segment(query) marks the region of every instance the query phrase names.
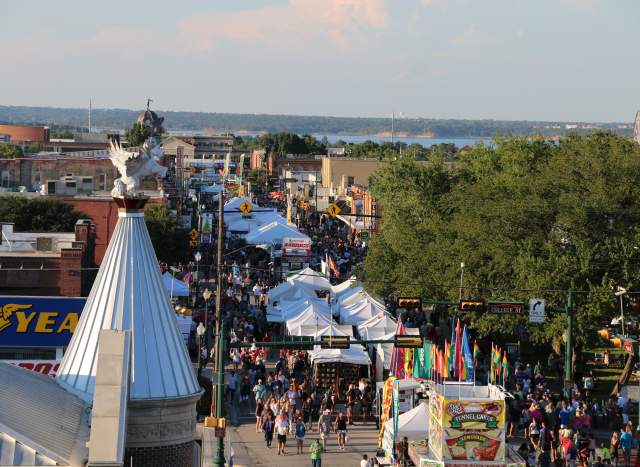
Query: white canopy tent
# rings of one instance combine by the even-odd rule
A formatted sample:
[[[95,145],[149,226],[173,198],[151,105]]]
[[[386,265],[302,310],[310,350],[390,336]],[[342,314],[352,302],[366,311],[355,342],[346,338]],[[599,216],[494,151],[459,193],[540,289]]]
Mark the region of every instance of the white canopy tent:
[[[310,356],[312,364],[333,363],[342,363],[362,365],[370,365],[371,361],[369,357],[362,347],[358,345],[352,345],[347,349],[322,349],[318,346],[315,347],[313,351],[310,351]]]
[[[305,299],[303,300],[297,300],[289,302],[282,302],[282,305],[278,307],[274,307],[268,311],[267,319],[271,322],[285,322],[295,318],[305,311],[311,308],[321,314],[328,318],[330,317],[327,302],[309,299]]]
[[[267,296],[270,302],[275,302],[279,300],[281,296],[289,292],[294,289],[294,285],[288,282],[282,282],[272,289],[267,292]]]
[[[163,275],[163,279],[165,287],[170,297],[188,297],[190,293],[189,286],[180,280],[175,278],[171,273],[165,272]]]
[[[341,323],[356,326],[371,319],[379,313],[384,312],[384,308],[380,308],[378,304],[368,299],[365,299],[352,305],[345,306],[341,306],[339,310]]]
[[[382,338],[382,336],[395,332],[397,328],[397,322],[386,312],[382,311],[369,319],[361,323],[357,326],[358,333],[362,339],[375,339]]]
[[[356,303],[364,298],[364,292],[362,286],[356,286],[345,291],[339,296],[338,301],[339,304],[345,306],[350,305]]]
[[[353,336],[352,330],[351,326],[339,325],[332,324],[324,327],[317,327],[314,325],[305,325],[298,328],[299,334],[295,335],[312,336],[317,337],[330,335],[335,336]]]
[[[327,278],[319,272],[307,267],[301,271],[290,277],[286,280],[291,284],[305,286],[315,290],[319,289],[326,290],[331,290],[332,288],[331,284]]]
[[[421,403],[412,409],[398,416],[398,432],[396,435],[396,442],[398,442],[404,437],[413,440],[419,439],[422,440],[427,439],[429,426],[429,413],[427,403]],[[383,448],[389,453],[393,446],[394,429],[393,418],[385,422],[383,441]]]
[[[286,320],[287,329],[290,334],[293,333],[298,332],[297,329],[306,325],[311,326],[316,325],[324,327],[336,324],[331,318],[328,311],[311,303],[307,308],[296,316]]]
[[[200,187],[200,191],[206,193],[219,193],[225,190],[223,185],[204,185]]]
[[[356,288],[358,284],[354,277],[353,277],[339,284],[332,286],[332,292],[336,297],[340,297],[346,293],[351,289]]]
[[[254,209],[255,208],[259,207],[257,203],[253,202],[247,197],[234,197],[225,203],[224,207],[225,211],[230,211],[239,210],[240,206],[246,201],[250,203]]]
[[[287,237],[292,238],[300,238],[309,240],[309,237],[292,227],[275,221],[264,225],[246,235],[245,239],[247,243],[257,245],[271,245],[277,243],[282,243],[283,238]]]

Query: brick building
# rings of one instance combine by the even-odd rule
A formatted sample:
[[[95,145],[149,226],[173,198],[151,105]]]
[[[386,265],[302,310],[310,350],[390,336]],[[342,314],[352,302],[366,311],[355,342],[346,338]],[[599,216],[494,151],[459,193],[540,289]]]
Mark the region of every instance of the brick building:
[[[0,159],[0,188],[13,189],[23,185],[29,190],[35,190],[46,181],[59,179],[66,176],[77,176],[92,177],[93,189],[98,191],[110,189],[113,185],[113,180],[118,177],[117,171],[106,154],[100,157],[81,157],[58,154],[49,154],[45,156],[17,158],[13,159]]]
[[[102,193],[98,195],[66,197],[61,198],[62,201],[73,206],[74,210],[82,213],[93,221],[95,233],[95,261],[97,265],[101,264],[118,219],[118,208],[112,197],[107,193]],[[146,193],[151,196],[147,205],[158,204],[164,204],[164,198],[157,192],[153,193]]]
[[[74,232],[62,233],[16,232],[12,223],[2,223],[2,234],[0,238],[0,295],[21,295],[66,296],[74,297],[87,295],[95,276],[94,244],[95,236],[95,226],[90,220],[82,219],[76,223]]]
[[[267,154],[264,149],[255,149],[251,151],[250,160],[250,170],[266,170],[269,175],[276,176],[283,175],[285,170],[311,172],[322,171],[322,156],[317,156],[305,154],[295,154],[277,155],[272,152]]]
[[[0,135],[8,135],[9,141],[17,144],[26,143],[37,143],[44,144],[49,141],[49,128],[45,126],[34,126],[7,124],[0,124]]]

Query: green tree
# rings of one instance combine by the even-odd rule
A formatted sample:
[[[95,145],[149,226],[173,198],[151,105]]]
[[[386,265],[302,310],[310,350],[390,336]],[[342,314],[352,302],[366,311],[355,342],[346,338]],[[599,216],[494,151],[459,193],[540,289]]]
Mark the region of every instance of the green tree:
[[[14,158],[23,156],[23,152],[21,148],[17,145],[10,143],[0,143],[0,159],[4,158],[8,159],[10,158]]]
[[[31,199],[15,196],[0,196],[0,221],[14,223],[16,231],[55,232],[67,232],[74,231],[76,221],[83,218],[89,218],[86,214],[75,211],[71,205],[55,200],[40,198]]]
[[[157,256],[157,258],[170,264],[175,264],[188,258],[190,250],[188,245],[189,239],[187,230],[179,228],[176,219],[171,216],[167,208],[161,205],[152,204],[147,207],[145,211],[145,220],[149,234]]]
[[[424,297],[458,300],[459,262],[465,262],[463,297],[493,300],[527,300],[534,297],[546,298],[550,306],[564,307],[569,287],[579,291],[575,294],[577,346],[598,339],[594,330],[619,312],[612,289],[616,284],[636,290],[640,287],[640,185],[640,146],[623,137],[606,132],[597,132],[586,136],[571,135],[557,143],[519,137],[496,139],[491,147],[477,146],[457,156],[452,171],[430,157],[430,165],[422,166],[408,159],[391,162],[372,176],[372,190],[382,208],[383,217],[379,233],[371,242],[365,265],[366,286],[379,293],[419,294]],[[467,314],[474,327],[482,336],[511,336],[527,328],[533,342],[558,344],[567,327],[564,314],[551,314],[543,326],[529,325],[526,318]]]
[[[149,137],[150,133],[149,129],[141,123],[135,122],[125,133],[125,138],[130,146],[139,146],[143,144],[145,140]]]

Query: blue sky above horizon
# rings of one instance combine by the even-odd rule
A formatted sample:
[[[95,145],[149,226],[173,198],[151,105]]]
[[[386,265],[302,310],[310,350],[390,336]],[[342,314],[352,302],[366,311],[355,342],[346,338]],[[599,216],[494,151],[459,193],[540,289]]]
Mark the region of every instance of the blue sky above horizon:
[[[149,96],[157,109],[218,112],[353,116],[389,116],[392,111],[408,117],[610,121],[631,121],[640,105],[640,52],[640,3],[636,0],[231,0],[163,2],[113,0],[106,2],[67,0],[63,2],[28,1],[3,5],[0,21],[0,105],[86,107],[90,97],[99,108],[141,108]]]

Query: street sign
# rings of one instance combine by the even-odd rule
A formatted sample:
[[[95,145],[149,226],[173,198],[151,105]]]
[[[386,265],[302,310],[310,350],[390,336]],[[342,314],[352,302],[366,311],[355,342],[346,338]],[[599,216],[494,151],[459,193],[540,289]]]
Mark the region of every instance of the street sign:
[[[422,310],[422,299],[419,297],[398,297],[397,304],[398,308],[408,309],[413,309]]]
[[[349,340],[349,336],[321,336],[321,349],[346,349],[350,348]]]
[[[248,200],[244,200],[239,207],[240,211],[245,215],[247,215],[251,212],[253,208],[251,203]]]
[[[458,305],[458,310],[468,312],[481,312],[485,310],[485,302],[482,300],[461,300]]]
[[[411,335],[395,335],[395,347],[402,348],[420,348],[423,344],[423,340],[421,336]]]
[[[283,347],[284,349],[307,350],[313,350],[315,337],[313,336],[289,336],[285,339]]]
[[[493,314],[522,314],[524,311],[524,303],[517,303],[512,302],[508,303],[496,302],[489,302],[487,305],[487,312]]]
[[[545,299],[539,299],[533,298],[535,299],[530,299],[529,304],[529,323],[544,323],[545,319]]]
[[[338,207],[338,205],[334,203],[335,204],[331,204],[326,210],[326,211],[330,216],[334,218],[338,215],[339,215],[341,211],[340,207]]]

